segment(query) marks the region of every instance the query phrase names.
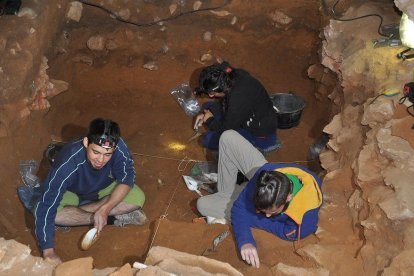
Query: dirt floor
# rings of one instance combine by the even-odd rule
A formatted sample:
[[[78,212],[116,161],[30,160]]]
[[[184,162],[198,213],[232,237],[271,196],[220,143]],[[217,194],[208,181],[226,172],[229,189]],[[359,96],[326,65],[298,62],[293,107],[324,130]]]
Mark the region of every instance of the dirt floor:
[[[260,80],[270,93],[292,91],[303,97],[307,104],[298,127],[277,132],[283,143],[283,149],[268,155],[270,161],[296,162],[316,168],[317,164],[307,164],[306,159],[309,147],[329,120],[329,105],[315,100],[315,83],[307,77],[307,70],[310,65],[318,62],[320,24],[319,1],[270,1],[238,0],[220,10],[228,10],[233,15],[219,16],[209,12],[194,13],[167,22],[164,26],[138,27],[119,22],[103,11],[93,7],[84,6],[81,22],[68,24],[48,54],[49,64],[48,75],[52,78],[69,82],[69,89],[51,100],[50,110],[41,114],[46,125],[51,126],[50,139],[66,141],[84,135],[89,121],[96,117],[111,118],[120,124],[123,136],[135,157],[138,184],[146,193],[146,203],[144,209],[150,220],[146,226],[106,227],[96,245],[86,252],[80,251],[79,240],[89,227],[73,228],[69,231],[58,231],[56,239],[57,252],[64,261],[85,256],[93,256],[96,268],[120,266],[126,262],[143,261],[147,250],[153,245],[160,245],[195,254],[201,254],[211,243],[214,237],[229,227],[222,225],[193,224],[191,220],[199,215],[193,210],[198,194],[188,191],[181,177],[194,164],[181,159],[205,160],[206,156],[199,142],[186,143],[192,132],[192,118],[188,117],[169,94],[171,89],[184,82],[189,82],[194,88],[197,75],[201,68],[200,57],[209,52],[213,57],[213,61],[206,61],[205,65],[211,64],[217,57],[228,61],[235,67],[244,68]],[[293,245],[262,231],[255,231],[262,266],[259,271],[248,266],[238,256],[232,235],[224,241],[212,258],[227,262],[247,275],[263,275],[272,274],[270,268],[280,262],[308,268],[311,264],[294,253]],[[140,7],[140,21],[152,21],[157,16],[162,18],[169,15],[168,5],[160,1],[144,1]],[[20,227],[27,232],[18,236],[16,240],[30,245],[35,255],[40,255],[33,234],[33,219],[27,214]],[[92,51],[85,44],[92,35],[100,35],[118,45],[114,50]],[[277,26],[270,16],[277,9],[293,18],[292,23],[282,26]],[[148,70],[142,66],[152,60],[159,66],[158,70]],[[203,35],[207,30],[212,33],[212,41],[203,41]],[[217,6],[221,1],[203,1],[203,5]],[[316,237],[305,238],[302,243],[317,243]],[[189,1],[186,8],[191,9],[193,2]],[[232,24],[233,16],[237,16],[237,22]],[[173,147],[178,144],[184,147]]]

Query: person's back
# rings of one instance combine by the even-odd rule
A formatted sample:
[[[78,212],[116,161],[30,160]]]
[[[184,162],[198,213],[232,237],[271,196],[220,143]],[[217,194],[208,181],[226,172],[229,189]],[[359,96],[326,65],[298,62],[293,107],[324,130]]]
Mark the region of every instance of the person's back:
[[[216,103],[210,102],[206,103],[203,107],[203,113],[197,116],[196,122],[200,122],[205,123],[209,130],[205,135],[202,140],[203,145],[207,148],[213,150],[217,150],[220,136],[222,132],[231,129],[238,131],[244,137],[256,147],[264,151],[278,149],[281,145],[276,136],[277,122],[277,116],[273,108],[273,105],[266,90],[260,82],[246,71],[242,69],[233,68],[226,62],[219,64],[214,64],[203,69],[199,77],[200,86],[194,92],[199,95],[206,93],[209,97],[221,98],[224,108],[217,107]]]

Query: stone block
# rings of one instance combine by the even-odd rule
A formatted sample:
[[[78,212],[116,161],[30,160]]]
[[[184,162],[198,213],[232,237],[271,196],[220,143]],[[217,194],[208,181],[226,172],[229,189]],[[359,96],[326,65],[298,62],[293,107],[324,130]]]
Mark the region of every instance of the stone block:
[[[58,265],[55,270],[55,276],[70,276],[74,275],[91,276],[93,275],[92,271],[93,265],[93,258],[91,257],[84,257],[86,258],[81,258],[62,263],[62,264]]]

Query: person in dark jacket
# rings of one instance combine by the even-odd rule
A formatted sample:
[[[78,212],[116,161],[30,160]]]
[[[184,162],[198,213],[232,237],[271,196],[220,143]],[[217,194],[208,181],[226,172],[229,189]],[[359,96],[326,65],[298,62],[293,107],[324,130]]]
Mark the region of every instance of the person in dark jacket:
[[[296,164],[280,163],[268,163],[262,154],[237,132],[233,130],[228,130],[221,135],[219,149],[218,179],[217,184],[218,192],[213,194],[204,196],[198,199],[197,204],[198,211],[207,218],[208,223],[226,223],[230,220],[233,226],[234,236],[241,256],[243,260],[255,267],[260,265],[258,250],[252,232],[252,228],[262,229],[275,235],[282,239],[290,241],[297,241],[317,231],[318,213],[322,203],[321,180],[316,174],[304,167]],[[238,171],[242,172],[250,180],[242,185],[236,185]]]
[[[210,101],[203,105],[203,112],[196,117],[195,127],[197,128],[204,124],[206,125],[209,131],[203,136],[202,143],[205,148],[212,150],[217,150],[220,136],[224,130],[232,129],[237,131],[257,148],[263,152],[268,152],[282,147],[276,135],[277,123],[277,116],[270,98],[266,90],[260,82],[243,69],[237,69],[232,67],[226,62],[212,64],[202,70],[199,77],[199,87],[195,89],[195,94],[200,95],[204,93],[213,98],[219,98],[218,102]]]
[[[66,226],[94,225],[98,232],[111,220],[115,225],[122,226],[126,224],[144,224],[147,218],[141,209],[145,200],[144,192],[135,185],[135,171],[132,156],[121,136],[118,124],[112,121],[98,118],[91,122],[87,136],[83,138],[68,143],[62,148],[52,166],[42,186],[43,192],[42,196],[34,211],[35,221],[35,232],[44,258],[60,262],[60,259],[55,252],[54,247],[55,225]]]

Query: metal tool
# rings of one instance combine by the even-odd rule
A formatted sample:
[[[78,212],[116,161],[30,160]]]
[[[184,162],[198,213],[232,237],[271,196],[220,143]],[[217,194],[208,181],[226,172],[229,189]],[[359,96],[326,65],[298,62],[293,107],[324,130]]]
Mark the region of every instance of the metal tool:
[[[228,235],[229,237],[230,232],[227,230],[225,230],[216,237],[215,237],[213,241],[213,245],[212,248],[208,248],[203,252],[202,256],[207,256],[215,253],[216,251],[217,253],[217,247]]]
[[[194,130],[194,131],[193,135],[189,138],[187,142],[190,142],[196,139],[202,135],[202,134],[199,130],[200,127],[202,126],[203,122],[201,118],[198,118],[195,123],[193,128]]]

